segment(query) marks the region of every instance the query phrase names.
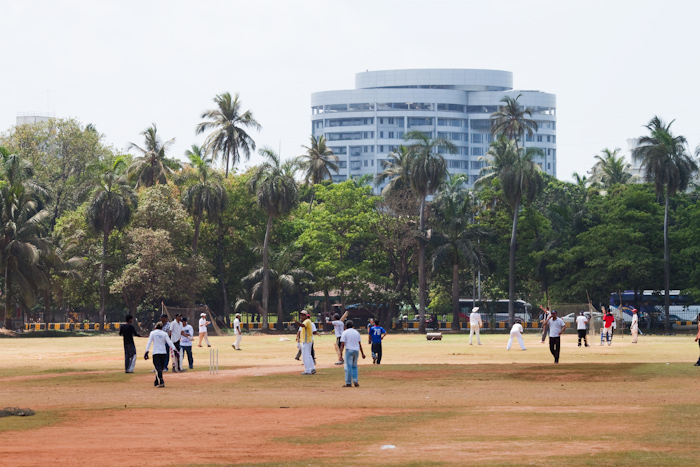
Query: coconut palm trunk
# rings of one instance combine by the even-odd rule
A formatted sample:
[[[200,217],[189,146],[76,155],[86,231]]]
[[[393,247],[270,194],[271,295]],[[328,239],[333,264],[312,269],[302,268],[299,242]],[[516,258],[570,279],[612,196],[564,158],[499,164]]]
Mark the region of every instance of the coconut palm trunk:
[[[225,276],[224,270],[223,253],[223,220],[221,217],[219,220],[219,229],[217,241],[218,255],[219,276],[220,282],[222,289],[223,311],[224,316],[228,316],[229,312],[227,294]]]
[[[419,286],[419,332],[425,333],[426,288],[427,289],[425,269],[425,239],[421,238],[419,242],[419,256],[418,260]],[[426,198],[424,195],[421,201],[419,221],[419,225],[421,237],[424,235],[425,231],[424,225],[425,219],[425,208]]]
[[[453,311],[452,324],[451,326],[452,330],[459,330],[459,315],[460,311],[459,300],[459,263],[454,263],[452,270],[452,305]]]
[[[520,205],[520,198],[517,198],[514,207],[512,232],[509,255],[509,301],[508,305],[509,327],[512,327],[514,322],[514,312],[515,290],[515,268],[517,244],[518,213]]]
[[[665,201],[664,224],[664,282],[665,292],[664,309],[665,313],[664,320],[664,328],[666,333],[668,333],[670,329],[669,317],[670,309],[670,255],[669,246],[668,229],[669,223],[668,219],[669,213],[669,207],[670,199],[668,187],[667,186]]]
[[[263,318],[262,325],[263,329],[268,330],[269,296],[269,240],[273,219],[272,215],[268,215],[268,218],[263,248],[263,275],[262,296]]]
[[[9,266],[5,265],[5,328],[11,331],[12,327],[12,323],[11,318],[12,318],[11,295],[11,289],[12,285],[11,280],[11,276],[8,272],[8,267]]]
[[[193,238],[192,243],[192,249],[193,255],[197,254],[198,239],[199,235],[201,222],[202,222],[203,214],[204,213],[200,212],[195,216],[195,221]]]
[[[106,221],[103,230],[102,259],[100,269],[100,296],[99,319],[100,330],[103,331],[104,324],[106,301],[106,289],[105,282],[106,266],[109,234],[109,230]]]

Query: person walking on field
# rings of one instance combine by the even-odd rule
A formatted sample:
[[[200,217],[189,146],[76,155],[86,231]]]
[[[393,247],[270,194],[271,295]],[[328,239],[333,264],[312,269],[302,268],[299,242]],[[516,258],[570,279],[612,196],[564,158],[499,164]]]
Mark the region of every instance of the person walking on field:
[[[187,317],[183,315],[182,319],[183,325],[181,336],[181,345],[180,343],[181,353],[180,358],[181,362],[184,362],[184,358],[186,353],[188,359],[189,369],[193,369],[193,356],[192,352],[193,336],[193,327],[187,323]]]
[[[341,334],[341,351],[345,348],[345,385],[342,387],[350,387],[354,384],[355,387],[359,387],[358,370],[358,355],[360,352],[364,360],[365,355],[361,345],[361,337],[358,331],[353,328],[354,326],[352,320],[348,320],[345,324],[347,329]]]
[[[589,347],[587,340],[587,326],[589,319],[585,315],[585,314],[582,310],[579,315],[576,319],[578,338],[578,347],[582,346],[581,345],[581,340],[584,339],[585,347]]]
[[[632,321],[631,326],[630,324],[630,329],[632,337],[632,343],[637,343],[638,341],[638,335],[639,331],[638,322],[638,310],[636,309],[632,309],[633,314]]]
[[[176,314],[175,319],[171,324],[170,335],[171,339],[177,350],[173,352],[173,361],[172,366],[173,372],[179,372],[184,371],[182,367],[181,361],[180,348],[180,342],[182,335],[183,324],[181,320],[181,314]]]
[[[166,333],[170,338],[171,334],[171,325],[168,321],[168,316],[166,313],[162,313],[160,316],[162,328],[162,331]],[[170,353],[168,350],[166,353],[163,372],[168,372],[168,366],[170,358]]]
[[[611,344],[613,330],[613,326],[615,319],[609,309],[607,309],[603,318],[604,324],[603,331],[603,335],[606,339],[609,347]],[[601,339],[601,346],[603,343]]]
[[[560,340],[560,336],[566,328],[566,323],[562,319],[557,317],[557,312],[553,310],[547,323],[549,331],[549,343],[550,351],[553,355],[555,364],[559,363],[560,350],[561,346]]]
[[[155,329],[150,333],[147,344],[146,351],[144,357],[145,361],[149,359],[149,350],[153,342],[153,362],[156,372],[154,386],[160,387],[164,387],[163,372],[166,367],[166,357],[168,353],[168,346],[174,351],[176,350],[175,346],[166,332],[163,331],[163,323],[158,323]]]
[[[236,337],[236,341],[232,345],[235,350],[242,350],[240,349],[240,345],[242,338],[242,334],[240,326],[240,321],[241,315],[238,313],[236,313],[235,318],[233,323],[234,333]]]
[[[382,342],[386,334],[385,329],[380,326],[378,321],[375,321],[375,325],[370,328],[368,342],[371,346],[371,351],[373,360],[373,364],[380,364],[382,357]]]
[[[120,326],[119,335],[123,336],[123,341],[125,356],[125,373],[133,373],[134,371],[136,359],[136,350],[133,338],[133,336],[142,337],[136,331],[132,324],[133,318],[132,314],[125,317],[126,324]]]
[[[212,323],[206,320],[206,313],[201,313],[199,323],[199,342],[198,347],[202,347],[202,340],[204,339],[207,345],[207,347],[211,347],[210,342],[209,344],[208,338],[207,325]]]
[[[482,345],[480,341],[480,329],[483,325],[480,313],[479,312],[479,307],[473,307],[472,311],[470,315],[470,332],[469,345],[473,345],[473,336],[476,334],[478,345]]]
[[[340,349],[340,338],[345,328],[345,324],[344,322],[348,315],[349,311],[348,312],[347,308],[342,317],[337,313],[332,317],[335,318],[331,322],[334,328],[334,333],[336,338],[335,349],[338,356],[338,360],[334,365],[340,365],[344,364],[344,361],[342,353]]]
[[[510,350],[513,342],[514,338],[517,339],[521,349],[523,351],[527,350],[524,344],[522,335],[523,331],[522,322],[520,318],[516,319],[512,328],[511,328],[509,340],[507,344],[507,350]]]
[[[540,317],[540,322],[542,323],[541,340],[542,345],[545,341],[547,333],[547,323],[551,316],[550,312],[549,307],[544,307],[540,306],[541,310]]]
[[[313,323],[311,322],[309,313],[305,311],[300,311],[300,317],[303,321],[300,323],[295,318],[295,323],[300,326],[299,340],[301,345],[302,359],[304,364],[305,370],[301,375],[311,375],[316,373],[314,361],[311,352],[313,341]]]

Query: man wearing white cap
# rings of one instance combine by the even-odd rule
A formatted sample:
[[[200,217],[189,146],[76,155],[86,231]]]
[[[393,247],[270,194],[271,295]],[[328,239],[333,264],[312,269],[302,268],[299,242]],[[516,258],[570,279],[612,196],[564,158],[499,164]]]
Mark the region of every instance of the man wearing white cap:
[[[232,345],[235,350],[242,350],[240,349],[240,345],[242,338],[242,334],[240,326],[240,321],[241,315],[238,313],[236,313],[235,318],[233,323],[234,333],[236,337],[236,341]]]
[[[479,307],[474,307],[470,315],[470,332],[469,345],[473,345],[472,339],[474,334],[476,334],[477,338],[478,345],[482,345],[480,341],[480,329],[482,326],[482,321],[481,316],[479,312]]]
[[[208,340],[207,329],[207,325],[211,323],[206,320],[206,313],[201,313],[199,323],[199,342],[198,347],[202,347],[202,339],[206,340],[207,347],[211,347],[211,346]]]

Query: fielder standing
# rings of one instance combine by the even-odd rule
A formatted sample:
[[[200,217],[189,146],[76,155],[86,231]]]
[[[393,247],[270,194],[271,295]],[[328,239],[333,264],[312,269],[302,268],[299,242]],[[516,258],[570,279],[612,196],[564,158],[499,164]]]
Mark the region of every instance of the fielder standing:
[[[236,342],[232,345],[235,350],[239,350],[240,352],[240,345],[242,338],[242,334],[240,325],[240,321],[241,315],[238,313],[236,313],[235,318],[233,323],[234,333],[236,337]]]
[[[638,341],[638,334],[639,330],[638,326],[639,322],[638,312],[637,308],[632,310],[633,314],[632,321],[630,328],[631,333],[632,337],[632,343],[637,343]]]
[[[180,358],[184,363],[184,357],[186,353],[189,365],[189,369],[193,369],[193,356],[192,352],[193,336],[193,327],[187,323],[187,317],[183,315],[182,319],[183,325],[181,336],[181,342],[180,346],[181,350],[181,354]]]
[[[342,317],[337,313],[332,317],[335,318],[331,322],[334,328],[334,332],[336,339],[335,347],[337,355],[339,360],[334,365],[340,365],[344,364],[344,361],[342,353],[340,349],[340,338],[345,328],[345,324],[344,322],[348,315],[348,310],[346,310]]]
[[[300,326],[300,333],[299,337],[301,346],[302,357],[305,369],[302,375],[311,375],[316,373],[314,362],[311,352],[313,343],[313,325],[310,319],[308,312],[304,311],[300,311],[300,318],[304,321],[300,324],[295,318],[295,323]]]
[[[345,324],[347,329],[341,334],[341,351],[345,348],[345,385],[342,387],[352,387],[353,383],[355,387],[359,387],[358,370],[358,354],[361,353],[364,360],[365,355],[361,345],[361,337],[358,331],[353,329],[354,323],[349,319]]]
[[[473,307],[472,311],[470,315],[470,332],[469,345],[472,345],[472,339],[474,334],[476,334],[477,338],[478,345],[482,345],[480,341],[480,329],[483,325],[480,313],[479,312],[479,307]]]
[[[211,346],[208,340],[207,325],[212,323],[206,320],[206,313],[201,313],[199,323],[199,342],[198,347],[202,347],[202,339],[204,339],[208,347],[212,347]]]
[[[584,312],[582,310],[579,315],[576,319],[578,338],[578,346],[581,347],[581,340],[584,339],[585,347],[589,347],[587,340],[587,325],[590,320],[586,317]]]
[[[554,363],[558,365],[561,345],[560,340],[560,336],[566,328],[566,323],[562,319],[557,317],[557,312],[553,310],[547,324],[549,328],[549,343],[550,351],[554,357]]]

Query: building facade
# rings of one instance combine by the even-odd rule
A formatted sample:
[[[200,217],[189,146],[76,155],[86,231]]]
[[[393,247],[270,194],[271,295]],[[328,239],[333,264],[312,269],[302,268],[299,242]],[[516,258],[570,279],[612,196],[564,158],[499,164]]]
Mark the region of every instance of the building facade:
[[[493,139],[490,130],[490,117],[497,109],[504,95],[514,98],[521,94],[518,104],[532,109],[532,119],[538,122],[538,132],[523,143],[527,146],[542,149],[542,156],[536,159],[546,173],[556,176],[557,165],[556,142],[556,95],[536,91],[513,91],[512,72],[474,69],[410,69],[357,73],[354,90],[316,92],[311,95],[312,119],[312,134],[317,137],[324,134],[328,145],[339,158],[339,173],[332,178],[337,181],[381,173],[388,154],[404,142],[404,134],[409,131],[421,131],[433,138],[443,138],[452,142],[458,148],[455,154],[444,153],[450,174],[468,174],[470,186],[477,179],[484,164],[479,158],[485,155]]]

